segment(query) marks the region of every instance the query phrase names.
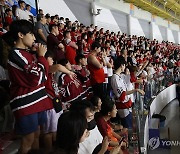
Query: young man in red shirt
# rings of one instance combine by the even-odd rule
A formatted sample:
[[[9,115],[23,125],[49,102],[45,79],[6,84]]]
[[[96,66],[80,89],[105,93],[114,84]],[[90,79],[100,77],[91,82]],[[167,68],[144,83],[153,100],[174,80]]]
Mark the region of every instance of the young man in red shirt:
[[[13,20],[12,17],[12,13],[11,8],[10,10],[9,8],[5,10],[5,12],[7,15],[5,18],[5,22],[6,22],[10,25],[11,24]]]
[[[48,52],[51,52],[54,56],[55,60],[54,58],[55,62],[56,62],[60,60],[65,58],[64,47],[64,45],[59,41],[57,37],[59,34],[58,26],[56,24],[53,24],[49,25],[50,34],[48,35],[47,40],[47,46]]]

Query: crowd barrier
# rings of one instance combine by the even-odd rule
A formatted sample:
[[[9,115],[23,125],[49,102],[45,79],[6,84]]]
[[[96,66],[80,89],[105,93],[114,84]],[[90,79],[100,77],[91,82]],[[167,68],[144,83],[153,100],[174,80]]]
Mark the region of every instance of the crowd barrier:
[[[146,154],[148,150],[149,134],[149,124],[153,114],[160,114],[163,108],[176,98],[176,84],[173,84],[175,79],[173,73],[167,71],[162,73],[154,75],[153,78],[149,78],[146,82],[145,84],[139,86],[140,89],[144,89],[145,90],[145,94],[146,95],[142,96],[137,93],[136,95],[136,99],[134,107],[134,110],[136,118],[136,132],[138,139],[138,143],[136,144],[139,152],[137,153],[144,153]]]

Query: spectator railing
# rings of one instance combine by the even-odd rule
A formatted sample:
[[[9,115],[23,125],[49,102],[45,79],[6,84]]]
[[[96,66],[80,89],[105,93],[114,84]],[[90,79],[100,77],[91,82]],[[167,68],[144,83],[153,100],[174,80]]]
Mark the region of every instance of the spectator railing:
[[[150,107],[151,103],[156,96],[164,89],[168,87],[174,83],[174,75],[169,71],[164,71],[153,75],[153,78],[148,78],[146,82],[143,84],[139,84],[139,89],[143,89],[145,91],[145,95],[143,96],[138,93],[135,94],[136,98],[135,103],[133,109],[133,115],[134,119],[136,119],[134,124],[133,125],[134,127],[132,131],[135,135],[137,139],[137,141],[135,142],[131,142],[133,143],[134,153],[143,153],[144,143],[144,129],[146,117],[148,114]],[[138,148],[138,152],[137,150]]]

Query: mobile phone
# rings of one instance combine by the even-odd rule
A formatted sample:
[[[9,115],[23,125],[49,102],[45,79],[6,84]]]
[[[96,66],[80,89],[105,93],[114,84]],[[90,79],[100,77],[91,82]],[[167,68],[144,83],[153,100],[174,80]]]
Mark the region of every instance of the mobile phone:
[[[125,138],[125,136],[124,136],[120,139],[119,144],[120,145]]]

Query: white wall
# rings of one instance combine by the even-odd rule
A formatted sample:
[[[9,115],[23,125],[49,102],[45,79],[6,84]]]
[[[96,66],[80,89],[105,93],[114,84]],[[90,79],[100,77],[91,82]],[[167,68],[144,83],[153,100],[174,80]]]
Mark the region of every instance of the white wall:
[[[153,35],[153,39],[158,39],[156,40],[162,41],[163,39],[163,38],[159,29],[158,24],[157,26],[154,22],[150,25],[152,25],[152,30],[153,34],[151,35]]]
[[[112,8],[120,11],[125,13],[129,14],[130,10],[129,3],[126,3],[121,0],[122,1],[114,0],[99,0],[99,3],[97,0],[97,3],[105,5],[109,7],[110,8]]]
[[[138,8],[135,6],[134,7],[134,17],[138,18],[139,19],[145,19],[143,20],[151,21],[151,13]]]
[[[170,29],[177,31],[180,31],[180,29],[179,25],[175,24],[171,22],[170,23]]]
[[[172,31],[168,28],[167,33],[168,33],[167,37],[168,35],[168,41],[172,42],[176,42],[175,41]]]
[[[161,18],[162,17],[155,16],[155,23],[158,25],[165,26],[163,27],[168,27],[168,21]]]
[[[133,34],[139,36],[145,36],[145,35],[139,22],[138,19],[134,17],[130,17],[131,26],[131,30],[132,34],[133,36]]]
[[[102,9],[100,14],[95,17],[96,24],[100,29],[101,27],[105,29],[103,30],[108,30],[108,29],[115,32],[122,31],[119,29],[119,25],[118,27],[117,23],[114,18],[110,10],[100,6],[96,5],[95,4],[95,8],[98,8]]]

